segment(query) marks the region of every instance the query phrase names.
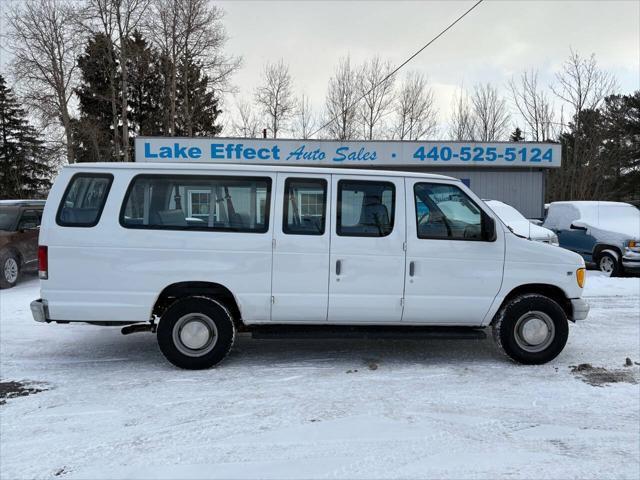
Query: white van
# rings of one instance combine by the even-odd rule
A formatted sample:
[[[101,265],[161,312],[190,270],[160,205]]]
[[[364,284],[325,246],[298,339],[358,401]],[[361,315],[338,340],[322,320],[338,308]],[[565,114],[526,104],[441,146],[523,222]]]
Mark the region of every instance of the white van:
[[[122,333],[143,330],[156,331],[160,348],[169,361],[182,368],[203,369],[219,363],[231,349],[236,331],[302,324],[311,331],[324,324],[340,332],[340,326],[404,326],[408,337],[424,326],[472,330],[492,326],[497,345],[516,362],[539,365],[558,356],[568,337],[568,322],[586,318],[589,306],[580,298],[585,277],[584,260],[573,252],[518,237],[510,232],[487,206],[460,181],[446,176],[399,172],[323,168],[197,164],[75,164],[63,169],[50,192],[41,227],[39,253],[42,298],[31,303],[34,319],[41,322],[83,322],[99,325],[127,325]]]

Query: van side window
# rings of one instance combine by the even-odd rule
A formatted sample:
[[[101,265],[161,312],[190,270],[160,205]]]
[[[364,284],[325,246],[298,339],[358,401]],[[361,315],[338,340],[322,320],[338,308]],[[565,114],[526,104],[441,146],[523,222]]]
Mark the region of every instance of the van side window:
[[[389,182],[341,180],[338,183],[337,227],[337,234],[341,236],[381,237],[389,235],[393,229],[395,204],[395,186]]]
[[[107,174],[96,174],[82,173],[73,176],[64,194],[58,210],[56,220],[58,225],[73,227],[93,227],[98,223],[114,176]]]
[[[123,227],[130,228],[177,230],[197,230],[263,233],[268,231],[271,179],[267,177],[195,176],[191,175],[138,175],[133,180],[128,189],[120,215],[120,222]]]
[[[285,182],[284,210],[283,219],[283,232],[287,234],[308,235],[323,235],[325,230],[327,181],[322,179],[287,178]]]
[[[414,187],[414,194],[416,210],[417,233],[418,238],[425,239],[478,240],[482,240],[482,211],[461,189],[453,185],[430,183],[417,183]]]

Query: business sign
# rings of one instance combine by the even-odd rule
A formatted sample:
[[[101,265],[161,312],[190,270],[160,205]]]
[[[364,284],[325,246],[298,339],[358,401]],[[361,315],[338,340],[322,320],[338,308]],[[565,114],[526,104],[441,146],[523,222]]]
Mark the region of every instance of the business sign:
[[[135,141],[135,158],[136,162],[209,163],[231,163],[277,165],[354,166],[437,166],[441,167],[456,166],[545,167],[559,167],[561,163],[561,148],[559,144],[547,143],[485,142],[444,142],[432,141],[416,142],[394,141],[344,141],[223,138],[137,137]]]

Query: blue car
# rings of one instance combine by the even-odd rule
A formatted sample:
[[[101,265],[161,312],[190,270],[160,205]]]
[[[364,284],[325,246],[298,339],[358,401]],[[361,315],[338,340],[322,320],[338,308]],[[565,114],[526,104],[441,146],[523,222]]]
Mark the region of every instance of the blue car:
[[[618,276],[624,273],[640,273],[640,210],[628,203],[601,201],[568,201],[551,203],[543,226],[554,231],[558,237],[559,245],[582,255],[586,262],[595,264],[600,271],[610,276]]]

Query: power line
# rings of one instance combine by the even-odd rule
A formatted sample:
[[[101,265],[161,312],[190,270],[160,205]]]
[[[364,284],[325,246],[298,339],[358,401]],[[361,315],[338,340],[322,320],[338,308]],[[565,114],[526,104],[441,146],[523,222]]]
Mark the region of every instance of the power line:
[[[370,93],[394,75],[403,67],[448,31],[485,0],[478,0],[477,2],[426,44],[418,50],[390,73],[382,80],[375,85],[341,112],[341,114],[345,114],[349,110],[355,106]],[[331,124],[334,120],[340,116],[340,114],[335,116],[308,136],[312,137]]]

